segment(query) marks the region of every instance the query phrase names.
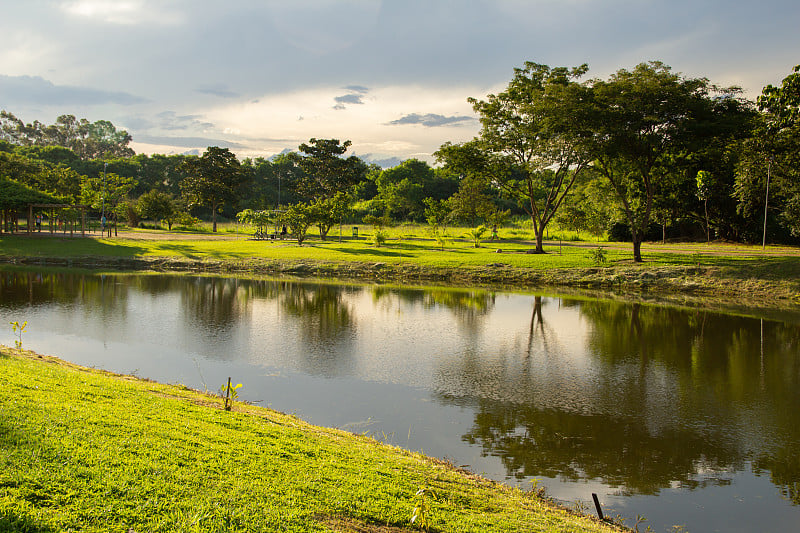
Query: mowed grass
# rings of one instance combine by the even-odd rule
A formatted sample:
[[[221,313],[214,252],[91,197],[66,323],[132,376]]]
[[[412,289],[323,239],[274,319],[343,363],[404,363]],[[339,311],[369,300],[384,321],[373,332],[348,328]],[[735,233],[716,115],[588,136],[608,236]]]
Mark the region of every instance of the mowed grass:
[[[503,228],[497,241],[484,240],[477,247],[464,236],[465,228],[448,228],[448,240],[442,243],[432,239],[426,226],[409,224],[390,228],[388,241],[380,247],[372,242],[372,228],[360,227],[358,240],[348,235],[349,227],[343,228],[344,238],[339,239],[336,227],[325,241],[312,231],[302,246],[291,240],[251,240],[251,228],[240,226],[221,227],[220,234],[175,232],[171,233],[149,230],[127,231],[115,238],[85,238],[57,236],[0,236],[0,257],[7,258],[162,258],[235,264],[236,271],[258,270],[271,261],[287,266],[299,263],[412,265],[433,271],[446,272],[476,278],[501,275],[505,283],[516,283],[521,273],[539,272],[551,283],[570,283],[557,273],[567,270],[587,272],[601,265],[605,271],[589,275],[602,278],[616,269],[625,270],[626,276],[664,267],[711,267],[714,272],[704,273],[706,292],[729,280],[747,284],[746,290],[775,292],[770,288],[747,288],[754,279],[781,281],[790,284],[780,292],[791,296],[795,282],[800,278],[800,251],[797,247],[769,246],[764,250],[759,246],[723,243],[643,243],[644,264],[633,264],[631,243],[571,241],[549,241],[545,243],[546,254],[532,254],[532,232],[523,228]],[[596,262],[594,253],[601,247],[605,262]]]
[[[238,403],[230,413],[220,409],[220,400],[180,386],[165,385],[78,367],[55,359],[0,347],[0,531],[53,532],[238,531],[407,531],[414,508],[424,507],[430,531],[549,531],[615,531],[611,526],[555,508],[531,492],[504,487],[454,469],[443,463],[345,432],[312,426],[290,416]]]

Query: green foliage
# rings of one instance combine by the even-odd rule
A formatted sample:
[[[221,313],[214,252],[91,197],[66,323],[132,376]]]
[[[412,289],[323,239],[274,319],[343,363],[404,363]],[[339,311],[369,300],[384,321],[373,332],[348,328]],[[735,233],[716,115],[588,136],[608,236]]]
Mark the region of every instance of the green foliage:
[[[22,334],[25,330],[28,323],[26,321],[21,324],[17,321],[13,321],[9,323],[12,327],[13,332],[17,335],[18,339],[15,341],[15,345],[18,350],[22,350]]]
[[[223,402],[224,410],[231,411],[235,400],[238,400],[238,389],[244,386],[240,383],[234,386],[231,383],[231,378],[229,377],[226,384],[224,382],[220,388],[221,396],[223,398]]]
[[[0,177],[0,209],[12,209],[21,210],[26,209],[29,203],[61,203],[59,198],[36,190],[30,187],[14,181]]]
[[[140,196],[137,201],[137,210],[142,218],[157,221],[162,221],[167,223],[169,231],[173,224],[177,218],[177,214],[180,209],[177,201],[173,198],[171,194],[153,189]]]
[[[206,206],[210,208],[212,213],[212,231],[217,232],[217,215],[224,203],[236,201],[242,185],[246,177],[236,156],[227,148],[209,147],[200,158],[187,159],[182,163],[181,168],[187,175],[180,184],[181,189],[190,206],[195,205]]]
[[[387,233],[380,229],[375,229],[372,240],[375,245],[379,247],[385,244],[387,237]]]
[[[380,230],[384,228],[390,227],[394,225],[394,223],[388,215],[384,215],[380,217],[373,215],[369,214],[364,216],[362,220],[366,224],[372,225],[375,230]]]
[[[300,246],[305,239],[309,227],[314,224],[314,211],[312,207],[307,204],[299,203],[289,207],[281,216],[281,221],[288,226],[289,232],[297,241]]]
[[[298,178],[296,188],[301,195],[311,200],[331,198],[338,192],[345,192],[350,188],[364,179],[367,171],[367,165],[356,156],[342,157],[352,143],[348,140],[341,144],[338,139],[319,139],[313,138],[307,143],[303,143],[298,147],[304,156],[294,153],[289,154],[290,160],[304,172]]]
[[[596,266],[604,266],[607,262],[607,251],[602,247],[599,246],[587,252],[587,256],[592,262]]]
[[[134,155],[134,151],[128,146],[132,138],[125,130],[117,130],[112,123],[106,120],[99,120],[91,123],[86,119],[78,119],[73,115],[63,115],[58,117],[55,124],[48,126],[37,121],[27,124],[10,112],[3,110],[0,114],[0,139],[6,140],[14,144],[26,146],[35,145],[43,146],[54,145],[70,149],[82,159],[87,160],[104,156],[115,157],[129,157]]]
[[[773,129],[790,127],[796,124],[800,118],[800,64],[793,68],[793,73],[783,79],[780,87],[775,87],[770,84],[765,87],[758,99],[759,108],[769,114],[771,119],[770,124]]]
[[[344,192],[336,192],[332,197],[326,198],[318,198],[310,207],[310,212],[313,223],[317,225],[319,229],[321,239],[325,240],[327,235],[332,227],[337,224],[342,222],[350,213],[350,199]]]
[[[483,236],[487,230],[486,226],[481,225],[476,228],[471,229],[465,233],[465,237],[467,237],[472,240],[475,248],[479,248],[481,243],[483,239]]]
[[[426,532],[429,531],[431,510],[430,501],[438,498],[435,492],[426,483],[426,486],[416,491],[414,503],[415,503],[410,520],[411,524]]]

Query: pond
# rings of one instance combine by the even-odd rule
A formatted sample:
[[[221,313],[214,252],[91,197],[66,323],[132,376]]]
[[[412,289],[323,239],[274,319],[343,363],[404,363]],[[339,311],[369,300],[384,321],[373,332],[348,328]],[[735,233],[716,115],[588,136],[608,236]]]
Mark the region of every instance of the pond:
[[[630,526],[640,514],[655,531],[672,531],[675,524],[689,531],[780,531],[796,529],[800,517],[800,321],[795,315],[759,317],[606,299],[439,288],[420,289],[341,285],[319,282],[141,274],[102,275],[0,269],[0,320],[29,322],[23,338],[24,347],[89,366],[215,391],[230,377],[243,384],[239,397],[319,424],[367,434],[386,442],[449,460],[495,480],[528,488],[538,482],[556,499],[591,514],[591,493],[597,493],[608,515],[621,515]],[[14,337],[10,326],[0,328],[0,343],[13,346]]]

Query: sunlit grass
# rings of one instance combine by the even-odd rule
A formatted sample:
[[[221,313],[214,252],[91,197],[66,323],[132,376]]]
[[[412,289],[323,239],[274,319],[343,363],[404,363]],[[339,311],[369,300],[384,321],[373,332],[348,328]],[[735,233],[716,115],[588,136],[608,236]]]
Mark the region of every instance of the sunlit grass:
[[[437,531],[610,531],[611,527],[552,508],[538,497],[460,473],[445,464],[345,432],[312,426],[295,418],[261,408],[236,403],[232,412],[221,410],[221,400],[180,387],[114,376],[53,360],[38,359],[33,353],[21,357],[2,347],[0,359],[0,532],[209,531],[329,531],[333,522],[350,524],[348,531],[379,532],[387,525],[410,531],[410,521],[420,488],[429,487],[437,494],[427,502],[429,525]]]

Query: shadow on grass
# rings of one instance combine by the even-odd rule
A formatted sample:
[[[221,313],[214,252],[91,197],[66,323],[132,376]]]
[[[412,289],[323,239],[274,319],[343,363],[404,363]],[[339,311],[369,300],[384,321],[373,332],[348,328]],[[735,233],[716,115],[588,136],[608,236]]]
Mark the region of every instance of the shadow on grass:
[[[128,243],[105,242],[95,239],[75,237],[51,236],[31,238],[24,236],[16,236],[5,235],[0,238],[0,255],[9,255],[17,257],[29,256],[34,257],[68,257],[91,256],[120,257],[133,257],[145,253],[145,248]]]
[[[49,533],[57,531],[49,527],[36,524],[34,520],[28,517],[15,515],[11,510],[5,509],[0,510],[0,531],[12,533],[13,532],[38,533]]]

